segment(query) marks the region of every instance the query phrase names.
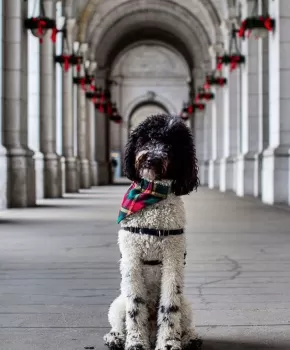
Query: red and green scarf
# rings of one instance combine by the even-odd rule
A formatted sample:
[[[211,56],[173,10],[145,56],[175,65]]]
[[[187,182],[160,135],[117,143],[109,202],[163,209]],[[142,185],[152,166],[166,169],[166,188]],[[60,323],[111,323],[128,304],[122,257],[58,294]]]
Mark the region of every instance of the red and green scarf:
[[[166,199],[168,195],[171,191],[171,185],[168,185],[157,183],[143,179],[138,183],[134,182],[129,188],[124,197],[122,203],[117,222],[120,223],[123,219],[132,214],[146,207],[154,204],[162,200]]]

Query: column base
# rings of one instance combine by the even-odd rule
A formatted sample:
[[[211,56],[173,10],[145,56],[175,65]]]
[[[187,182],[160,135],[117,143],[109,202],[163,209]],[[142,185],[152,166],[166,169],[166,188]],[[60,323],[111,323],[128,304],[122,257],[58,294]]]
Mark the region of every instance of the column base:
[[[220,186],[220,159],[216,159],[215,161],[214,159],[213,166],[213,174],[214,178],[213,180],[214,188],[218,188],[219,190]]]
[[[208,173],[208,187],[211,189],[215,188],[214,187],[214,160],[209,160]]]
[[[261,159],[260,154],[261,153],[249,152],[246,154],[237,156],[237,179],[236,194],[239,196],[250,195],[256,197],[260,196],[260,184],[259,182],[260,176],[259,172],[260,166],[259,164]]]
[[[46,153],[48,154],[44,154],[44,198],[61,198],[62,196],[62,185],[61,170],[60,157],[55,153]]]
[[[229,191],[233,191],[235,190],[236,180],[235,182],[236,176],[236,157],[232,156],[230,156],[226,158],[222,158],[220,161],[220,191],[223,192]]]
[[[80,188],[83,189],[87,189],[91,187],[90,167],[89,160],[87,159],[79,159],[80,167]]]
[[[89,163],[90,167],[90,172],[91,186],[97,186],[98,184],[98,172],[97,163],[94,161],[92,161]]]
[[[7,173],[8,168],[6,150],[1,144],[0,146],[0,210],[5,210],[7,207]]]
[[[208,185],[209,173],[209,161],[204,161],[202,165],[201,163],[199,174],[200,178],[200,183],[203,187],[204,186]]]
[[[216,159],[214,160],[210,160],[209,163],[209,172],[208,170],[209,176],[209,188],[211,189],[220,187],[220,159]]]
[[[61,156],[60,159],[60,168],[61,184],[61,193],[64,194],[66,190],[66,170],[65,157]]]
[[[43,199],[44,197],[44,158],[42,153],[40,152],[35,152],[34,156],[35,170],[35,178],[36,196],[36,200]]]
[[[65,192],[68,193],[77,193],[79,189],[78,182],[78,163],[76,158],[74,157],[67,157],[69,158],[65,158]]]
[[[98,175],[97,180],[98,178],[97,183],[99,185],[108,185],[110,182],[110,173],[109,175],[110,167],[110,163],[108,162],[102,162],[98,161],[97,164],[97,173]]]
[[[263,152],[262,167],[262,201],[267,204],[283,204],[290,205],[290,181],[289,177],[290,171],[290,147],[286,146],[281,146],[275,149],[268,149]]]
[[[28,168],[28,164],[27,150],[20,146],[18,146],[13,148],[7,149],[7,180],[7,208],[24,208],[28,207],[28,187],[27,182]]]
[[[34,153],[31,149],[27,148],[26,147],[27,167],[27,206],[30,207],[35,207],[36,205],[36,179],[35,166]]]

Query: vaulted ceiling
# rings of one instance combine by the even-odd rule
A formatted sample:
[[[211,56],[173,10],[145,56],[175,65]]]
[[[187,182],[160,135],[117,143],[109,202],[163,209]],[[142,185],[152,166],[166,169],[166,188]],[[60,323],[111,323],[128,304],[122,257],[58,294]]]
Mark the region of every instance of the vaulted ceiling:
[[[88,43],[91,57],[97,61],[99,67],[109,69],[118,55],[136,42],[147,41],[159,41],[179,51],[186,61],[191,70],[200,65],[209,58],[208,47],[223,42],[223,34],[221,30],[221,22],[229,16],[230,10],[235,4],[235,0],[116,0],[64,0],[64,15],[68,18],[73,17],[77,19],[77,27],[75,33],[75,40]]]

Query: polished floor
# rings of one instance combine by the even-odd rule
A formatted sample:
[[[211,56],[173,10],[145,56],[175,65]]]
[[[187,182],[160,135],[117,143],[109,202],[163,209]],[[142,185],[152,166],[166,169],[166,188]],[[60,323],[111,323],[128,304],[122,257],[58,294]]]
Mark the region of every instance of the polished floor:
[[[94,188],[57,200],[42,200],[37,208],[4,211],[0,213],[0,350],[80,350],[87,346],[100,350],[104,349],[102,337],[108,330],[107,311],[110,303],[119,293],[120,277],[118,267],[119,254],[116,241],[118,228],[116,221],[119,205],[126,187],[125,185]],[[205,189],[185,197],[188,219],[187,233],[188,237],[188,256],[186,268],[186,293],[192,302],[198,331],[204,340],[204,349],[230,350],[243,349],[290,349],[290,211],[264,205],[252,199],[240,199],[230,194],[223,194]]]

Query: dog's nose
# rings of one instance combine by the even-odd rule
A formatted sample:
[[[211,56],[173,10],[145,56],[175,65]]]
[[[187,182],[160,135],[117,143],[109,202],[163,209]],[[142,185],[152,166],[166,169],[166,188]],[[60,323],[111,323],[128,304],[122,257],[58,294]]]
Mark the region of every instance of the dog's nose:
[[[149,156],[147,160],[148,164],[153,165],[151,166],[156,166],[160,165],[161,161],[162,162],[160,158],[156,156]]]

